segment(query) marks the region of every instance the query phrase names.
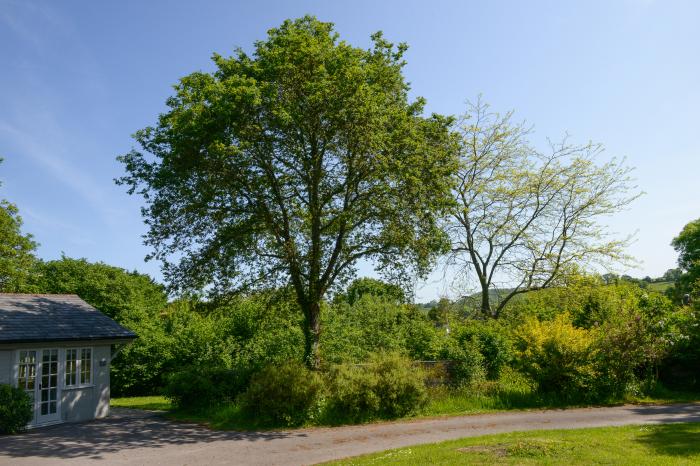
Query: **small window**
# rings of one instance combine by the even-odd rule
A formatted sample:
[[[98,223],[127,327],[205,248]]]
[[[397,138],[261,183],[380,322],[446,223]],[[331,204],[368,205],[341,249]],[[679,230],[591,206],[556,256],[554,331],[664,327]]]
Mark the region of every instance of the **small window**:
[[[77,370],[78,362],[77,358],[78,350],[76,349],[66,349],[66,359],[65,382],[65,386],[75,386],[77,383]]]
[[[72,348],[66,349],[65,384],[66,387],[78,387],[92,384],[92,352],[91,348]]]
[[[83,348],[81,351],[80,368],[80,381],[81,385],[91,384],[91,370],[92,366],[91,349],[87,348]]]

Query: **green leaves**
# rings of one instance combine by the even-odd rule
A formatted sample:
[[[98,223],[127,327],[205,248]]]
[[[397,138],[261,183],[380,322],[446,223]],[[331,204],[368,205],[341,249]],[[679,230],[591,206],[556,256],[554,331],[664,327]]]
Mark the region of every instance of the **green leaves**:
[[[7,292],[26,291],[32,268],[36,262],[34,254],[37,245],[31,234],[25,234],[21,233],[22,220],[15,205],[4,200],[0,202],[0,291]]]
[[[117,181],[145,198],[144,218],[150,229],[145,242],[154,248],[152,257],[162,261],[166,278],[174,291],[207,290],[217,293],[291,284],[316,340],[319,302],[332,287],[352,277],[357,260],[373,260],[386,274],[399,279],[415,272],[425,274],[436,255],[448,245],[437,221],[450,204],[451,174],[456,167],[457,140],[450,133],[451,119],[437,115],[422,117],[424,100],[408,101],[408,86],[402,75],[404,45],[395,46],[377,33],[373,47],[365,51],[341,41],[331,25],[306,16],[269,31],[267,40],[257,42],[251,57],[239,50],[233,57],[213,56],[217,70],[212,74],[198,72],[181,79],[157,125],[140,131],[135,136],[142,149],[120,157],[127,174]]]
[[[622,210],[640,195],[630,176],[631,170],[623,161],[614,159],[599,165],[595,159],[604,151],[600,144],[571,145],[566,138],[560,143],[552,145],[547,153],[537,151],[528,140],[530,129],[522,124],[512,122],[512,112],[502,115],[491,112],[488,105],[479,100],[469,108],[459,125],[460,141],[460,163],[455,175],[457,187],[454,193],[458,206],[453,212],[448,226],[452,241],[452,251],[448,261],[462,269],[460,278],[476,277],[482,292],[481,311],[496,318],[507,303],[518,294],[556,285],[566,275],[581,268],[633,262],[623,251],[629,239],[615,239],[610,237],[601,219]],[[509,288],[493,309],[489,299],[489,289]]]

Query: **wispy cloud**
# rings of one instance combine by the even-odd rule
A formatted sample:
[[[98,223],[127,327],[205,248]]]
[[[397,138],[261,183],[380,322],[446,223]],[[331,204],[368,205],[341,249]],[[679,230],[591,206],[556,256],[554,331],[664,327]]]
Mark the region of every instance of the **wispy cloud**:
[[[88,134],[76,134],[75,129],[67,130],[60,120],[67,116],[72,117],[75,110],[67,106],[69,101],[65,89],[57,86],[54,70],[58,65],[58,73],[68,73],[68,82],[75,84],[95,102],[99,102],[105,88],[97,65],[69,18],[49,4],[0,0],[0,28],[4,25],[15,43],[27,45],[21,53],[10,53],[8,57],[28,66],[14,67],[12,77],[17,86],[12,90],[5,88],[0,95],[0,146],[6,158],[17,156],[28,159],[41,170],[79,195],[87,206],[92,207],[106,224],[113,226],[124,213],[110,198],[111,181],[98,181],[88,165],[79,163],[80,152],[88,153],[98,145]],[[54,60],[57,46],[62,50],[69,50],[73,60],[69,66]],[[94,115],[84,114],[81,118],[94,119]]]

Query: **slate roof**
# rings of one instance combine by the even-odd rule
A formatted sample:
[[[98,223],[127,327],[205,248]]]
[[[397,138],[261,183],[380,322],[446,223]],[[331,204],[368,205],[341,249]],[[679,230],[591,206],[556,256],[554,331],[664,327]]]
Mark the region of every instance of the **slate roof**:
[[[45,294],[12,294],[0,293],[0,344],[27,342],[51,342],[81,340],[97,340],[130,339],[136,338],[136,334],[125,328],[75,295]]]

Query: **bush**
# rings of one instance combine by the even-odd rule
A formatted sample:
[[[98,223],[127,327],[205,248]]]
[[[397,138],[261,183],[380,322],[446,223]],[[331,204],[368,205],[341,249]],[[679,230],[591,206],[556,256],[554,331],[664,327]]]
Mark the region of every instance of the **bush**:
[[[252,377],[249,387],[239,398],[241,412],[251,421],[257,424],[276,426],[280,425],[289,426],[298,426],[312,418],[314,414],[314,408],[318,407],[321,395],[323,391],[323,385],[319,376],[298,362],[290,361],[280,365],[272,365],[268,366]]]
[[[483,365],[486,372],[486,377],[491,380],[497,380],[501,372],[513,359],[513,354],[511,342],[506,338],[504,329],[499,326],[498,322],[494,321],[470,321],[465,325],[456,327],[454,333],[456,338],[460,343],[462,347],[474,344],[483,357]]]
[[[567,398],[589,399],[596,396],[594,384],[598,375],[595,362],[597,355],[594,345],[595,337],[592,331],[576,328],[572,325],[568,314],[560,314],[551,321],[542,322],[533,317],[515,331],[515,343],[518,350],[518,360],[521,370],[532,378],[538,385],[540,390],[545,393],[557,393]]]
[[[361,422],[377,416],[380,411],[380,399],[374,388],[378,385],[378,377],[375,371],[367,370],[367,367],[350,364],[340,364],[332,367],[329,376],[329,388],[330,394],[327,407],[327,412],[331,422]]]
[[[10,386],[11,385],[0,384],[0,434],[12,434],[22,432],[33,417],[33,412],[29,396],[21,389]]]
[[[436,359],[449,361],[449,365],[450,385],[457,387],[467,386],[475,382],[482,381],[485,377],[485,368],[484,357],[480,352],[476,343],[471,340],[465,340],[461,342],[449,336],[444,336],[433,341],[437,347],[433,349],[432,357]]]
[[[410,360],[395,353],[384,355],[374,355],[370,360],[371,367],[377,378],[377,382],[374,389],[380,401],[379,416],[389,418],[402,417],[414,413],[419,409],[424,406],[427,401],[427,396],[425,388],[423,371],[412,365]]]
[[[674,325],[679,331],[671,350],[661,366],[661,379],[667,385],[678,388],[695,389],[700,388],[700,301],[697,301],[694,309],[690,307],[684,307],[679,310],[674,317]]]
[[[641,309],[637,311],[622,311],[601,326],[597,343],[599,364],[602,375],[601,380],[606,386],[606,391],[610,394],[620,395],[641,381],[647,384],[655,382],[657,366],[680,336],[676,333],[673,323],[674,316],[666,313],[657,313],[652,309]]]
[[[339,365],[332,368],[329,376],[330,393],[327,408],[328,414],[335,421],[358,422],[376,418],[396,418],[415,413],[427,403],[427,397],[424,382],[423,371],[413,366],[410,360],[396,353],[390,353],[385,355],[372,355],[367,365]]]
[[[190,410],[205,408],[233,401],[237,395],[243,391],[249,378],[248,374],[224,368],[208,368],[190,367],[171,375],[164,390],[165,396],[170,399],[175,407],[179,409]]]
[[[367,360],[372,353],[401,351],[415,354],[420,351],[422,340],[429,339],[434,331],[433,325],[421,311],[414,306],[402,304],[381,297],[365,294],[350,304],[341,300],[324,308],[324,330],[321,337],[321,345],[324,360],[333,363],[359,363]]]

